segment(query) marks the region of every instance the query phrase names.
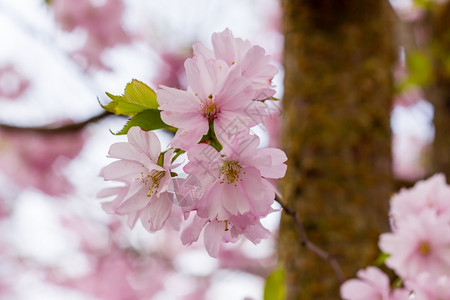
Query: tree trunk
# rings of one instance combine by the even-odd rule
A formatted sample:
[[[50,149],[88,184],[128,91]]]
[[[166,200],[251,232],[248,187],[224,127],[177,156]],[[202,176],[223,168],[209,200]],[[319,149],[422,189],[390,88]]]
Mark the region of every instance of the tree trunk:
[[[298,213],[312,242],[337,257],[347,277],[355,276],[355,271],[373,262],[379,254],[377,244],[379,233],[388,230],[388,203],[392,190],[391,167],[390,163],[391,139],[389,119],[393,89],[391,70],[395,59],[392,34],[392,13],[387,1],[373,0],[362,1],[356,0],[333,1],[329,0],[283,0],[285,44],[284,57],[285,73],[284,114],[282,144],[288,156],[288,170],[281,189],[284,201]],[[278,248],[279,258],[285,269],[288,299],[337,299],[339,294],[339,284],[329,264],[301,246],[296,229],[290,217],[284,214],[282,218]]]
[[[435,138],[433,148],[433,171],[444,173],[449,181],[450,179],[450,136],[449,132],[450,126],[450,33],[450,3],[446,3],[443,7],[438,5],[431,18],[432,28],[432,42],[431,44],[435,67],[436,79],[434,84],[428,90],[427,94],[434,107],[435,114],[434,118],[435,132]]]

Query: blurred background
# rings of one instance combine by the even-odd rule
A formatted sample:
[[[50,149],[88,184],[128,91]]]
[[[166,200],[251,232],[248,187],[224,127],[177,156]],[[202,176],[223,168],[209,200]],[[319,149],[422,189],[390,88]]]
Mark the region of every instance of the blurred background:
[[[277,0],[188,1],[178,0],[154,1],[119,0],[0,0],[0,299],[130,299],[262,299],[265,279],[277,266],[275,246],[280,213],[273,213],[263,224],[274,233],[273,237],[256,246],[245,240],[225,247],[217,260],[210,258],[200,242],[187,248],[180,244],[178,233],[169,229],[153,234],[147,232],[138,224],[132,231],[126,227],[123,219],[102,212],[96,193],[108,185],[97,176],[101,168],[112,161],[105,156],[112,143],[125,140],[125,136],[114,136],[110,131],[117,132],[126,123],[124,118],[104,114],[99,103],[108,103],[105,91],[117,95],[122,94],[125,86],[133,78],[144,82],[155,89],[161,84],[185,89],[184,60],[192,55],[191,47],[194,42],[201,41],[209,46],[211,33],[230,28],[235,35],[265,48],[280,71],[274,80],[277,87],[276,97],[281,99],[283,95],[281,8]],[[400,180],[411,181],[422,178],[428,173],[430,149],[434,135],[433,122],[433,107],[425,98],[420,85],[425,69],[418,56],[412,64],[420,66],[412,70],[404,49],[399,47],[398,65],[392,74],[401,85],[393,102],[391,121],[393,136],[393,172]],[[407,0],[392,0],[391,4],[399,18],[405,22],[416,22],[424,16],[424,7]],[[263,127],[254,129],[263,139],[263,146],[276,145],[282,113],[278,113]],[[163,132],[157,132],[166,146],[171,137]]]

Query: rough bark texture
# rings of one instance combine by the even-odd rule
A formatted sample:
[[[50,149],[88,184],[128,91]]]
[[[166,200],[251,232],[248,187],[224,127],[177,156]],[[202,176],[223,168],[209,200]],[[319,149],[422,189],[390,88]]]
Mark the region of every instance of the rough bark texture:
[[[390,147],[391,143],[389,119],[392,95],[391,67],[394,61],[394,52],[392,34],[391,12],[387,1],[373,0],[283,0],[285,44],[284,60],[285,68],[284,123],[282,142],[288,157],[288,170],[281,189],[284,201],[300,215],[311,240],[338,258],[347,277],[355,276],[355,271],[372,263],[378,254],[377,242],[380,232],[389,230],[387,212],[391,189]],[[330,265],[302,247],[291,219],[283,214],[278,247],[279,257],[285,268],[288,299],[339,299],[339,285]]]
[[[450,88],[450,60],[449,56],[450,50],[450,3],[446,3],[441,9],[437,9],[432,16],[432,53],[434,54],[436,77],[436,83],[428,89],[427,94],[435,109],[434,126],[435,124],[435,139],[433,147],[433,172],[441,172],[445,174],[448,180],[450,180]]]

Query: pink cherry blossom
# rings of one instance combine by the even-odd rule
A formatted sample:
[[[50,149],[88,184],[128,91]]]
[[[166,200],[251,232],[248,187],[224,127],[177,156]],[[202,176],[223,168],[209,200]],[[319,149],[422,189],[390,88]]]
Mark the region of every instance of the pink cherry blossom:
[[[432,276],[430,273],[424,272],[416,276],[411,280],[406,281],[405,285],[409,287],[413,291],[414,295],[414,299],[421,300],[433,300],[450,299],[450,277],[445,275],[437,277]]]
[[[445,275],[450,274],[450,226],[447,220],[438,217],[434,211],[430,209],[422,211],[419,215],[409,216],[397,223],[398,229],[393,233],[385,233],[380,236],[379,246],[382,251],[391,255],[386,260],[386,265],[394,270],[400,276],[405,279],[412,278],[422,272],[428,272],[434,276]]]
[[[269,236],[269,231],[261,225],[260,218],[273,211],[271,207],[275,197],[274,188],[265,178],[280,178],[284,176],[286,169],[285,162],[287,158],[282,150],[270,148],[257,149],[260,140],[257,136],[241,134],[236,136],[225,144],[221,152],[206,144],[199,144],[191,148],[188,152],[189,163],[184,167],[185,172],[190,174],[188,178],[193,177],[197,178],[203,190],[202,194],[195,206],[197,213],[192,222],[182,233],[182,243],[188,245],[196,241],[204,227],[204,237],[205,247],[211,256],[217,257],[222,242],[235,242],[242,234],[255,244]]]
[[[190,224],[183,229],[181,237],[183,245],[190,245],[198,240],[203,230],[204,238],[204,246],[208,253],[212,257],[218,257],[222,242],[223,243],[234,243],[238,241],[240,236],[242,235],[255,244],[259,244],[261,240],[269,237],[270,233],[260,222],[260,218],[248,213],[244,215],[231,216],[228,220],[219,220],[217,219],[211,220],[197,216],[196,214]]]
[[[359,270],[357,273],[358,279],[351,279],[344,282],[340,289],[341,297],[345,300],[405,300],[409,299],[409,292],[403,289],[396,289],[391,291],[389,277],[376,267],[368,267],[365,269]]]
[[[108,196],[116,194],[116,198],[111,202],[103,205],[106,211],[128,216],[128,224],[132,227],[138,218],[147,230],[153,232],[161,229],[169,217],[172,210],[173,202],[173,194],[168,191],[171,180],[170,170],[177,166],[171,165],[172,150],[166,152],[162,160],[160,158],[161,146],[158,138],[155,133],[141,130],[139,127],[132,127],[127,134],[128,142],[115,143],[110,147],[109,154],[110,157],[119,159],[102,169],[101,175],[106,180],[112,180],[122,182],[125,184],[119,188],[104,190],[99,193],[100,197]]]
[[[241,75],[251,80],[251,85],[254,91],[253,99],[263,100],[275,95],[275,91],[271,82],[273,78],[278,72],[276,68],[270,64],[270,56],[265,55],[265,50],[258,46],[252,46],[248,40],[243,40],[240,38],[235,38],[229,29],[225,29],[222,33],[214,33],[211,38],[213,47],[212,51],[199,42],[193,45],[194,56],[201,56],[207,59],[219,59],[225,61],[229,67],[239,68]]]
[[[172,146],[186,150],[192,145],[200,141],[203,135],[207,134],[210,124],[214,124],[214,130],[220,141],[223,132],[231,131],[235,133],[246,131],[251,127],[257,124],[259,120],[255,120],[254,116],[264,111],[263,103],[250,100],[253,92],[249,82],[237,69],[231,70],[223,60],[210,60],[206,61],[201,57],[186,59],[185,65],[189,86],[187,91],[180,90],[163,86],[158,91],[158,101],[160,105],[159,109],[162,110],[161,117],[164,122],[179,129],[172,142]]]
[[[241,134],[236,136],[227,143],[224,143],[224,147],[220,153],[208,144],[199,144],[191,148],[188,154],[189,162],[184,168],[185,172],[202,180],[202,186],[204,194],[197,204],[197,211],[200,217],[211,219],[226,220],[231,216],[242,215],[249,212],[257,216],[265,216],[270,211],[274,198],[274,188],[265,178],[280,178],[284,176],[287,167],[284,163],[287,159],[283,151],[274,148],[256,149],[259,144],[258,136]]]
[[[438,217],[450,221],[450,186],[446,184],[445,174],[436,174],[428,179],[417,182],[413,188],[409,189],[403,189],[391,198],[391,216],[394,220],[394,224],[400,220],[411,215],[418,215],[424,210],[430,209],[434,211]]]

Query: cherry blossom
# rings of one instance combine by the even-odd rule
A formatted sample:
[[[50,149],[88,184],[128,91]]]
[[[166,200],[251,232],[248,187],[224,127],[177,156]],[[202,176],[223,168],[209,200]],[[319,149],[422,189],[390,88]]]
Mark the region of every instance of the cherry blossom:
[[[431,300],[450,299],[450,277],[445,275],[437,277],[432,276],[431,273],[423,272],[414,277],[414,279],[406,281],[405,285],[412,289],[415,299],[424,300]]]
[[[195,207],[197,215],[191,225],[182,234],[182,242],[188,245],[197,240],[202,228],[205,227],[204,238],[206,248],[211,256],[216,257],[219,251],[221,242],[234,242],[238,236],[243,235],[255,244],[268,237],[269,231],[261,225],[260,218],[273,211],[271,207],[275,197],[274,187],[265,178],[282,178],[286,170],[285,162],[287,158],[282,150],[270,148],[257,149],[260,140],[257,136],[241,134],[234,137],[228,144],[224,144],[223,150],[219,152],[209,145],[205,144],[199,144],[191,148],[188,153],[189,162],[183,169],[191,177],[199,178],[203,192]]]
[[[450,186],[446,184],[446,180],[444,174],[436,174],[428,179],[417,182],[413,188],[409,189],[403,189],[391,198],[391,215],[395,220],[395,222],[412,215],[418,215],[423,211],[429,209],[434,211],[438,217],[448,221],[450,221]]]
[[[447,220],[438,217],[434,211],[430,210],[424,210],[419,214],[414,216],[410,216],[399,222],[397,230],[393,233],[385,233],[380,236],[379,246],[382,251],[391,255],[386,260],[386,265],[391,268],[399,275],[405,279],[411,278],[422,272],[428,272],[435,276],[450,274],[450,226]]]
[[[203,135],[208,133],[209,125],[213,124],[214,130],[219,140],[223,132],[232,131],[236,133],[247,130],[258,123],[253,116],[264,110],[264,103],[251,101],[252,90],[247,79],[241,76],[238,69],[231,70],[222,60],[210,60],[206,61],[201,57],[187,59],[185,65],[189,86],[187,91],[161,86],[158,92],[159,109],[162,110],[161,117],[164,122],[175,127],[179,128],[172,142],[172,146],[186,150],[192,145],[200,141]]]
[[[375,267],[368,267],[365,269],[359,270],[357,273],[358,279],[351,279],[346,281],[340,288],[341,297],[346,300],[405,300],[409,299],[409,291],[402,289],[397,289],[391,290],[388,276],[379,269]]]
[[[197,204],[197,211],[200,217],[214,219],[225,220],[232,216],[249,212],[257,216],[267,215],[275,197],[273,187],[265,178],[279,178],[283,177],[287,167],[284,163],[287,159],[283,151],[274,148],[256,149],[259,144],[259,137],[252,135],[242,135],[236,136],[226,144],[220,153],[208,144],[199,144],[193,147],[188,153],[189,162],[184,168],[184,172],[203,179],[202,186],[204,194]]]
[[[173,149],[161,154],[161,146],[158,138],[155,133],[143,131],[138,127],[134,127],[129,130],[127,137],[129,142],[114,143],[110,148],[109,153],[110,157],[119,159],[102,169],[101,176],[106,180],[112,180],[122,182],[126,184],[118,188],[101,191],[98,195],[101,197],[113,195],[117,195],[115,199],[109,204],[102,204],[106,211],[128,216],[128,224],[132,227],[139,218],[145,228],[149,231],[153,232],[161,229],[169,217],[172,210],[173,202],[173,194],[168,192],[169,185],[171,181],[171,170],[176,166],[171,164]]]
[[[229,29],[226,29],[222,32],[213,34],[211,39],[213,47],[213,52],[200,42],[194,44],[193,48],[195,56],[201,56],[207,59],[219,59],[225,61],[229,67],[239,68],[241,75],[251,80],[251,85],[254,91],[254,99],[260,100],[269,98],[275,94],[272,83],[272,79],[278,72],[276,68],[270,64],[270,55],[265,55],[265,51],[262,47],[256,46],[252,46],[248,40],[243,40],[240,38],[235,38]]]

